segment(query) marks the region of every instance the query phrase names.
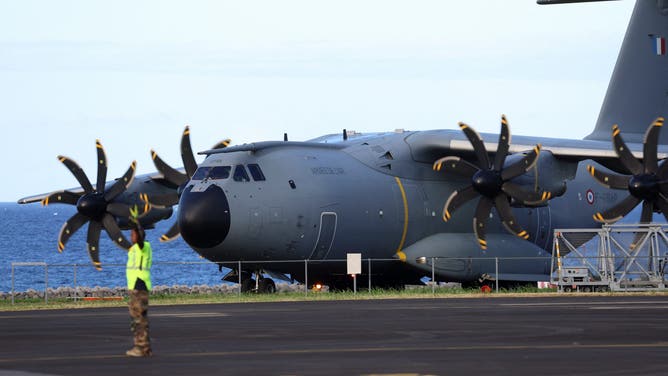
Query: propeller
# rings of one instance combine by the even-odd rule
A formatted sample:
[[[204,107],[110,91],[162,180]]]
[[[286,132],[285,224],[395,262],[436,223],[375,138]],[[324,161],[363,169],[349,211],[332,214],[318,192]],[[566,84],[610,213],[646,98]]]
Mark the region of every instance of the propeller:
[[[448,221],[456,210],[469,201],[480,196],[473,220],[473,226],[474,232],[482,249],[487,249],[486,235],[486,227],[492,208],[495,207],[500,216],[502,222],[508,231],[524,239],[528,239],[529,235],[517,222],[512,213],[510,203],[511,198],[523,205],[536,205],[550,199],[553,195],[550,191],[536,192],[526,191],[510,180],[522,175],[535,165],[542,146],[537,145],[521,159],[511,165],[504,167],[510,144],[510,133],[506,117],[502,115],[501,128],[496,154],[493,161],[489,160],[488,153],[480,136],[474,129],[463,123],[458,124],[472,145],[478,162],[477,166],[459,157],[450,156],[439,159],[433,165],[433,170],[460,175],[471,179],[471,184],[465,188],[454,191],[449,197],[444,207],[443,214],[444,221]]]
[[[643,157],[642,162],[635,158],[622,138],[620,128],[615,124],[612,128],[612,138],[615,151],[621,163],[632,175],[624,175],[596,170],[594,166],[588,164],[587,169],[597,182],[606,187],[618,190],[626,190],[630,193],[626,198],[611,208],[603,212],[598,212],[593,216],[596,221],[603,223],[613,223],[622,218],[642,202],[641,223],[650,223],[654,212],[661,212],[668,221],[668,163],[663,163],[659,166],[657,153],[659,134],[665,118],[659,117],[648,127],[643,140]],[[634,248],[642,237],[642,233],[637,235],[630,247]]]
[[[182,160],[184,167],[185,173],[178,171],[164,162],[152,148],[151,153],[151,157],[158,171],[163,174],[166,181],[177,188],[175,192],[148,196],[144,196],[151,205],[158,207],[169,207],[178,204],[181,193],[194,174],[197,168],[197,164],[192,149],[190,139],[190,128],[186,126],[182,135],[180,147]],[[177,222],[175,222],[166,233],[160,237],[160,242],[167,242],[176,239],[180,234],[180,230]],[[231,139],[225,139],[214,145],[212,149],[221,149],[226,147],[231,143]]]
[[[65,156],[58,156],[58,160],[66,166],[75,177],[83,189],[83,193],[77,193],[65,190],[52,193],[41,201],[42,205],[48,205],[52,203],[62,203],[76,206],[78,212],[65,222],[60,231],[58,238],[58,249],[61,253],[71,236],[88,222],[87,239],[87,250],[95,268],[100,270],[99,247],[100,234],[103,228],[112,240],[120,247],[126,249],[130,248],[132,244],[123,235],[114,217],[130,217],[130,205],[113,201],[124,192],[133,181],[137,162],[133,161],[128,169],[109,189],[105,189],[107,170],[107,161],[103,147],[99,140],[96,140],[97,156],[97,179],[95,189],[84,171],[76,162]],[[150,208],[146,202],[143,212],[147,212]]]

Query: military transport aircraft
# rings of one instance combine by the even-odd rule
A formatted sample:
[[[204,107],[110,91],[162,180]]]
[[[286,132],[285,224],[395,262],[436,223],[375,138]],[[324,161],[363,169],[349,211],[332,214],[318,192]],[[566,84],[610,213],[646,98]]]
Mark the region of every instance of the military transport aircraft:
[[[172,206],[178,204],[177,219],[162,241],[181,236],[197,253],[214,262],[244,261],[241,273],[243,289],[273,290],[276,286],[262,274],[283,275],[304,282],[304,263],[270,263],[279,260],[310,260],[309,279],[337,286],[348,282],[344,264],[323,261],[344,258],[348,252],[361,252],[363,259],[384,259],[373,264],[373,283],[384,285],[416,283],[433,268],[440,280],[469,282],[495,272],[494,257],[516,259],[503,262],[498,279],[505,281],[532,281],[548,279],[551,267],[544,257],[550,255],[553,228],[589,228],[616,221],[642,202],[641,222],[650,222],[655,212],[668,215],[668,191],[667,134],[660,132],[665,111],[668,73],[664,38],[668,36],[668,5],[662,0],[637,0],[596,127],[583,141],[511,135],[507,118],[501,117],[500,134],[478,134],[471,126],[461,123],[461,130],[397,131],[382,133],[343,132],[304,142],[274,141],[228,146],[228,140],[202,153],[207,157],[198,166],[191,150],[188,127],[180,143],[184,168],[175,170],[152,152],[158,173],[134,177],[134,163],[120,180],[106,183],[106,160],[101,144],[97,144],[99,161],[95,188],[77,164],[65,157],[59,158],[80,182],[81,188],[27,197],[18,202],[66,203],[77,206],[78,212],[64,224],[57,243],[61,251],[70,236],[88,221],[88,250],[95,265],[100,266],[98,240],[103,227],[119,246],[126,248],[129,244],[120,230],[127,229],[131,205],[141,208],[140,221],[147,227],[172,215]],[[235,282],[240,274],[228,275]],[[581,1],[538,1],[548,3]]]

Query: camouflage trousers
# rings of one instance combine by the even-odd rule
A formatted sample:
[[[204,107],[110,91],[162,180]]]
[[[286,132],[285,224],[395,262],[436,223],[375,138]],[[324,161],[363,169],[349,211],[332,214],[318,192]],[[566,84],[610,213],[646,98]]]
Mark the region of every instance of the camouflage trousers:
[[[148,305],[148,291],[144,290],[133,290],[135,289],[129,291],[130,300],[129,301],[129,311],[131,318],[130,328],[134,336],[134,346],[140,350],[145,354],[150,354],[151,350],[149,332],[149,324],[147,315]]]

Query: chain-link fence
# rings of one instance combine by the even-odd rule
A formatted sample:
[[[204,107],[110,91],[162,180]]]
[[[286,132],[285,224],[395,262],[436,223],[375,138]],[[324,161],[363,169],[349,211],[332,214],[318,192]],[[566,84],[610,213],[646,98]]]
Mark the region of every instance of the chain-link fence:
[[[240,294],[244,291],[252,291],[256,288],[259,279],[271,279],[275,284],[275,292],[302,292],[306,295],[323,282],[319,279],[324,273],[352,283],[354,276],[346,275],[346,259],[328,260],[237,261],[216,264],[208,261],[194,262],[155,262],[152,268],[153,293],[178,294],[217,293],[230,294]],[[43,298],[47,303],[50,296],[78,299],[111,299],[125,294],[125,264],[104,264],[102,271],[96,271],[91,264],[50,264],[43,262],[13,262],[11,266],[11,289],[9,294],[13,302],[15,296],[22,298]],[[424,275],[421,282],[433,291],[451,281],[442,276],[454,267],[464,271],[487,270],[470,277],[473,282],[483,282],[498,291],[506,276],[526,263],[550,265],[551,257],[497,258],[484,257],[470,258],[426,258],[423,265]],[[362,259],[362,274],[354,277],[356,289],[371,291],[381,278],[386,278],[387,265],[407,268],[406,264],[396,259]],[[293,275],[271,272],[267,272],[260,275],[250,275],[255,281],[256,285],[245,286],[242,275],[235,270],[261,270],[292,270]],[[546,273],[541,280],[549,282],[550,276]]]

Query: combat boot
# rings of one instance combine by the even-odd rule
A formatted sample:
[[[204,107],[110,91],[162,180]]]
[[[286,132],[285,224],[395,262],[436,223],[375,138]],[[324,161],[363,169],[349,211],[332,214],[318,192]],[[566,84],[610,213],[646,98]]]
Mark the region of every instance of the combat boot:
[[[150,350],[146,351],[143,350],[136,346],[131,349],[126,351],[126,356],[133,357],[147,357],[152,355]]]

